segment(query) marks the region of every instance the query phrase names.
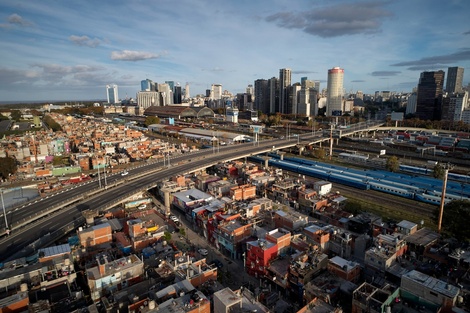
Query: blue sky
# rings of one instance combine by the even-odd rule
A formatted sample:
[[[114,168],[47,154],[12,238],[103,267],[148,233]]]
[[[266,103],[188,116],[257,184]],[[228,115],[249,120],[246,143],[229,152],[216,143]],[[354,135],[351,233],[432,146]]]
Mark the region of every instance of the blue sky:
[[[392,1],[310,0],[235,0],[231,1],[187,0],[174,1],[132,0],[101,1],[1,0],[0,5],[0,101],[86,100],[106,98],[105,85],[114,83],[119,86],[119,98],[134,97],[140,88],[140,81],[147,78],[156,82],[175,81],[183,86],[188,82],[192,96],[202,93],[214,83],[222,84],[223,88],[234,93],[242,92],[257,79],[278,76],[280,68],[292,68],[292,82],[300,81],[302,76],[321,81],[321,88],[326,87],[327,70],[335,66],[345,68],[344,85],[346,92],[360,90],[369,93],[379,90],[409,91],[418,83],[420,71],[442,69],[446,71],[449,66],[465,67],[464,85],[470,82],[470,0],[396,0]]]

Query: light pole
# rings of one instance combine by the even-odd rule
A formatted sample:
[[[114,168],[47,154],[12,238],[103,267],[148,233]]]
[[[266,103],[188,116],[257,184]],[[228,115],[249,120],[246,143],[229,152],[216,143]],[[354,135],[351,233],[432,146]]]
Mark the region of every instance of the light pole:
[[[98,162],[98,167],[97,165],[98,169],[98,174],[99,186],[100,190],[102,186],[101,185],[100,169],[100,164],[101,164],[99,160],[97,158]]]
[[[5,227],[7,231],[8,234],[8,228],[9,230],[8,224],[6,212],[4,201],[4,195],[3,197],[4,190],[2,189],[0,189],[1,195],[1,199],[2,203],[3,211],[5,222]]]
[[[106,190],[107,187],[107,179],[106,174],[107,160],[107,156],[105,156],[104,172],[104,186]]]

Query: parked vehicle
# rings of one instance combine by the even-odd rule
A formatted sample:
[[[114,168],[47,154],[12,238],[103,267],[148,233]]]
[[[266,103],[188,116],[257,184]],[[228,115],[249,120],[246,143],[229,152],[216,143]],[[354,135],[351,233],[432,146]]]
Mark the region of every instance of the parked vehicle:
[[[206,249],[200,248],[199,250],[198,248],[198,253],[202,255],[203,256],[207,256],[208,254],[208,250]]]

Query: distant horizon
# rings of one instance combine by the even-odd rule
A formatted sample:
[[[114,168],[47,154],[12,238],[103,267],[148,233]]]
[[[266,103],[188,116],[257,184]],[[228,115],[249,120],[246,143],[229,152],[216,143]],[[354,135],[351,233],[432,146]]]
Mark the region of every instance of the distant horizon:
[[[107,99],[93,99],[89,100],[38,100],[30,101],[26,100],[20,101],[0,101],[0,105],[5,105],[10,104],[14,105],[15,104],[39,104],[44,103],[44,104],[60,102],[89,102],[96,101],[98,102],[107,101]]]

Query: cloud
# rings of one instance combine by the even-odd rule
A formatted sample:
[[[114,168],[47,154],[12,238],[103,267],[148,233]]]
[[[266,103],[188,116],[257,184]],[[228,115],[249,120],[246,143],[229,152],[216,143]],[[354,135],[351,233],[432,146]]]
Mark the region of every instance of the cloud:
[[[19,15],[15,13],[16,14],[12,14],[7,18],[8,23],[25,27],[28,27],[33,25],[34,24],[24,19]]]
[[[151,59],[156,59],[161,57],[161,55],[143,51],[142,51],[121,50],[123,51],[113,51],[111,54],[111,58],[112,60],[121,61],[139,61]]]
[[[292,74],[309,74],[318,73],[314,71],[300,70],[294,70],[293,69]]]
[[[470,35],[470,31],[468,31],[466,32],[462,33],[465,35]]]
[[[212,72],[216,73],[217,72],[236,72],[233,70],[229,70],[216,66],[216,67],[208,69],[200,69],[203,71]]]
[[[396,75],[401,73],[401,71],[375,71],[370,74],[373,76],[380,76],[378,77],[387,76],[396,76]]]
[[[355,83],[359,83],[366,82],[365,80],[352,80],[351,82]]]
[[[101,44],[101,40],[100,40],[96,38],[92,39],[85,35],[81,36],[71,35],[69,38],[69,40],[79,46],[86,46],[94,48]]]
[[[444,55],[440,55],[422,58],[418,60],[409,61],[392,64],[392,66],[409,66],[408,69],[411,70],[420,70],[424,68],[428,68],[435,67],[440,65],[453,64],[458,62],[470,60],[470,48],[466,48],[461,50],[454,53]]]
[[[40,74],[38,71],[18,70],[16,69],[0,68],[0,89],[8,89],[10,85],[16,84],[27,83],[32,83],[33,80],[40,76]]]
[[[67,66],[56,64],[36,63],[31,65],[34,70],[28,71],[19,71],[8,69],[6,70],[14,73],[14,79],[12,79],[12,84],[21,82],[27,79],[31,79],[31,84],[44,86],[45,85],[50,86],[75,85],[103,84],[106,82],[105,78],[109,78],[110,74],[106,73],[104,67],[100,66],[79,65]]]
[[[407,68],[408,70],[417,71],[424,71],[437,70],[444,69],[442,68],[446,66],[440,65],[420,65],[416,66],[412,66]]]
[[[300,29],[309,34],[325,38],[359,34],[367,34],[379,32],[383,18],[393,15],[392,13],[384,9],[385,2],[373,1],[367,2],[351,3],[346,3],[299,12],[281,12],[265,17],[266,22],[274,22],[280,27],[291,29]]]

